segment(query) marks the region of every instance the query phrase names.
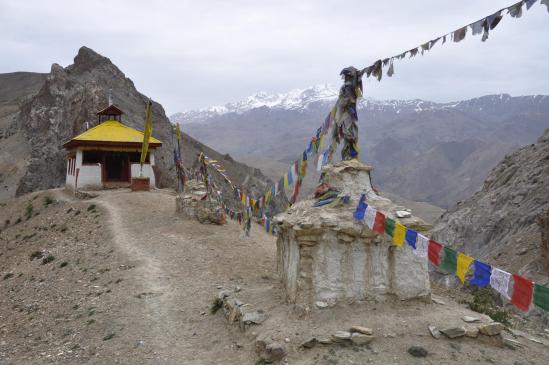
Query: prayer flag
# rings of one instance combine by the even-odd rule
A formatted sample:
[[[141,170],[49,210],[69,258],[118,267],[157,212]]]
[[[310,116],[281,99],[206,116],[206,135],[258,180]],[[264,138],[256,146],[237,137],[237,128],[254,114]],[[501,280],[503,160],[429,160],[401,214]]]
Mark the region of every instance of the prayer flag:
[[[284,189],[288,189],[289,187],[289,180],[288,173],[286,173],[283,178]]]
[[[457,252],[454,250],[448,247],[444,247],[444,257],[442,262],[440,266],[441,269],[449,273],[456,273],[457,261]]]
[[[387,217],[385,219],[385,233],[392,237],[394,236],[395,223],[394,219]]]
[[[511,301],[515,306],[525,312],[527,312],[531,303],[532,299],[533,289],[533,282],[530,280],[520,276],[516,274],[513,274],[513,278],[514,282],[513,291]]]
[[[323,156],[322,154],[319,154],[317,158],[317,168],[316,168],[318,172],[320,172],[322,168]]]
[[[380,234],[383,234],[385,231],[385,215],[383,214],[384,213],[376,212],[375,218],[372,230]]]
[[[410,245],[415,251],[416,247],[417,237],[418,235],[416,231],[406,228],[405,239],[408,245]]]
[[[325,136],[325,134],[324,134],[320,136],[319,149],[320,150],[321,150],[324,144]]]
[[[361,196],[357,207],[353,215],[355,220],[356,220],[360,221],[364,219],[365,212],[368,206],[365,202],[365,194],[361,194]]]
[[[549,288],[547,288],[538,284],[535,284],[534,293],[534,304],[540,308],[544,309],[545,311],[549,311]]]
[[[464,254],[460,252],[457,259],[457,267],[456,274],[457,276],[461,281],[463,284],[465,280],[465,275],[466,275],[472,262],[474,261],[473,257]]]
[[[151,136],[152,132],[152,102],[150,98],[147,102],[146,111],[144,130],[143,134],[144,134],[141,151],[140,163],[141,167],[141,176],[142,174],[142,168],[146,158],[148,152],[149,140]]]
[[[421,234],[417,234],[416,246],[414,252],[417,256],[422,257],[427,257],[428,255],[429,239],[425,236]]]
[[[474,277],[469,281],[470,283],[480,287],[486,287],[490,282],[491,270],[492,270],[491,266],[482,262],[475,260],[473,264],[474,268]]]
[[[429,240],[428,249],[428,258],[431,263],[436,266],[439,266],[441,261],[440,254],[440,250],[441,252],[443,246],[439,243],[433,240]]]
[[[366,209],[366,211],[364,219],[365,223],[369,228],[369,229],[373,230],[374,225],[375,221],[375,218],[377,214],[377,210],[374,208],[370,206],[369,205]]]
[[[490,278],[490,284],[492,288],[493,288],[507,299],[510,299],[508,292],[509,283],[511,275],[510,273],[504,271],[497,268],[492,268],[492,274]]]
[[[293,165],[291,165],[286,176],[287,176],[288,186],[293,184],[294,177],[293,174]]]
[[[395,226],[393,238],[393,243],[399,247],[400,247],[404,244],[405,236],[406,229],[405,226],[398,222],[397,222]]]

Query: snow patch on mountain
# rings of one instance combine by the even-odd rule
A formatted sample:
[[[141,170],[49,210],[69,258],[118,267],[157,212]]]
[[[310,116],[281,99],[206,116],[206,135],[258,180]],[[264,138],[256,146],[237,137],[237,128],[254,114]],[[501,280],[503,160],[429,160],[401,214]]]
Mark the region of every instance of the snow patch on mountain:
[[[215,106],[173,114],[169,119],[174,123],[186,124],[203,122],[222,115],[230,113],[242,114],[258,108],[265,108],[276,110],[306,111],[312,107],[319,107],[324,108],[328,111],[335,102],[339,92],[338,88],[328,84],[324,84],[302,89],[295,89],[285,93],[272,94],[264,92],[259,92],[240,101],[229,103],[223,106]],[[372,112],[388,112],[397,114],[406,113],[419,113],[427,111],[434,111],[448,109],[472,109],[481,110],[485,103],[498,104],[513,98],[507,94],[496,94],[458,102],[440,103],[432,102],[419,99],[407,100],[392,99],[388,100],[378,100],[367,97],[360,99],[357,109]],[[528,96],[528,98],[545,97],[546,96]]]

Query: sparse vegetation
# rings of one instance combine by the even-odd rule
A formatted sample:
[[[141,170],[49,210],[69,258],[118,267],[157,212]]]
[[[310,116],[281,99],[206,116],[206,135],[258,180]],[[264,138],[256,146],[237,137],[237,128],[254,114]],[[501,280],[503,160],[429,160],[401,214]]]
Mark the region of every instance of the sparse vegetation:
[[[96,207],[96,205],[94,204],[92,204],[88,206],[87,211],[95,211]]]
[[[492,297],[492,289],[488,288],[481,288],[474,291],[473,296],[473,301],[469,303],[469,308],[474,311],[488,315],[491,318],[495,321],[508,325],[510,324],[511,315],[509,311],[494,305]]]
[[[26,207],[25,212],[25,216],[26,220],[28,220],[33,217],[33,212],[34,208],[32,203],[30,202],[29,202]]]
[[[35,259],[41,259],[43,256],[43,252],[38,250],[33,252],[29,255],[30,261],[33,261]]]
[[[8,227],[10,223],[10,219],[6,219],[4,222],[4,226],[7,227]]]
[[[62,262],[59,266],[61,268],[66,267],[68,264],[68,262],[64,261],[66,262]]]
[[[47,194],[44,198],[43,204],[44,202],[44,207],[48,207],[50,204],[54,203],[54,200],[48,195]]]
[[[22,221],[21,217],[17,217],[19,218],[15,221],[15,224],[18,224],[22,222]]]
[[[42,260],[42,265],[43,265],[53,262],[55,259],[56,258],[52,255],[49,255],[45,257]]]
[[[213,314],[217,313],[218,310],[222,308],[223,302],[221,299],[217,298],[215,298],[210,309],[210,313]]]
[[[15,275],[12,273],[7,273],[3,276],[3,280],[6,280],[11,278]]]
[[[115,337],[115,334],[113,333],[111,333],[109,334],[104,337],[103,336],[103,341],[107,341],[110,340]]]

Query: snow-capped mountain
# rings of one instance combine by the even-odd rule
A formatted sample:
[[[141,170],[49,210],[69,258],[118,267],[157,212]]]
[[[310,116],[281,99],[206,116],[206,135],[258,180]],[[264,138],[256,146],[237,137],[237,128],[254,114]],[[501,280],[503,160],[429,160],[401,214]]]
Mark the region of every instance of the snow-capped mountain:
[[[338,93],[338,89],[327,84],[325,85],[319,85],[304,89],[295,89],[285,93],[275,94],[271,94],[264,92],[259,92],[240,101],[229,103],[223,106],[214,106],[196,110],[176,113],[170,117],[172,122],[189,123],[194,123],[204,121],[212,117],[230,113],[235,113],[240,114],[258,108],[265,107],[273,109],[294,110],[300,110],[308,108],[311,103],[333,102],[337,97]]]
[[[361,158],[376,167],[374,178],[381,188],[413,200],[424,200],[444,207],[468,196],[479,187],[487,173],[507,153],[511,152],[519,146],[534,142],[549,125],[549,96],[542,95],[512,97],[506,93],[447,103],[439,103],[422,100],[377,100],[366,97],[360,100],[358,107],[359,121],[359,140],[362,147]],[[298,156],[333,105],[338,95],[338,89],[327,84],[280,94],[258,93],[243,100],[220,107],[213,107],[179,114],[171,117],[172,122],[180,122],[184,131],[213,148],[239,158],[244,156],[250,164],[256,158],[290,162]]]
[[[263,108],[274,110],[300,111],[305,112],[312,108],[323,108],[328,110],[338,97],[338,88],[331,85],[324,85],[318,85],[303,89],[295,89],[286,93],[274,94],[259,92],[240,101],[229,103],[223,106],[213,106],[201,109],[176,113],[170,117],[171,121],[183,124],[206,122],[212,118],[231,113],[240,114],[256,109]],[[417,99],[409,100],[400,100],[396,99],[386,100],[378,100],[367,97],[360,99],[358,109],[376,113],[385,112],[398,114],[402,113],[432,111],[457,108],[455,109],[469,111],[473,110],[482,112],[484,108],[490,108],[497,104],[497,108],[514,98],[507,94],[498,94],[462,101],[446,103],[439,103]],[[519,98],[534,99],[539,102],[548,97],[543,95],[518,97]]]

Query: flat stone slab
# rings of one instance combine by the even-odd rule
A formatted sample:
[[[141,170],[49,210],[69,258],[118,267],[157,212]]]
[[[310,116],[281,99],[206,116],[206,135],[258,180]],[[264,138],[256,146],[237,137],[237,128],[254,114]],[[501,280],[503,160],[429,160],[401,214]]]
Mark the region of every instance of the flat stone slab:
[[[451,327],[444,329],[440,330],[440,332],[441,332],[449,338],[456,338],[465,336],[466,331],[465,328],[461,327]]]
[[[375,339],[375,336],[371,335],[367,335],[362,333],[354,332],[351,336],[351,340],[354,344],[361,345],[367,344],[371,342]]]
[[[343,342],[351,339],[351,333],[347,331],[337,331],[336,333],[332,335],[332,340],[335,342]]]
[[[373,334],[373,330],[369,328],[361,326],[353,326],[350,328],[350,332],[356,332],[368,335],[372,335]]]

